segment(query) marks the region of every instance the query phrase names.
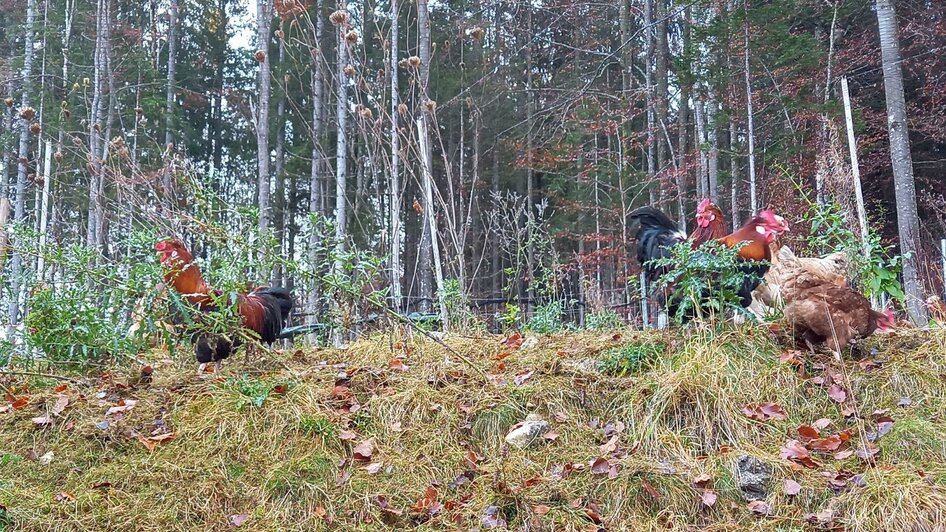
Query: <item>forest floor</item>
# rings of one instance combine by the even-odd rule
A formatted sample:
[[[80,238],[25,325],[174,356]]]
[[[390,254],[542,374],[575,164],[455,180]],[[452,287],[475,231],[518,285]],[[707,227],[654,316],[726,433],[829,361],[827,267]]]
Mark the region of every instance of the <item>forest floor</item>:
[[[7,400],[0,403],[0,530],[372,530],[389,528],[546,530],[751,529],[941,530],[946,518],[946,330],[910,330],[871,338],[855,359],[787,350],[768,329],[747,327],[734,330],[616,331],[502,338],[448,336],[446,341],[462,358],[431,341],[401,332],[374,336],[343,349],[287,350],[247,363],[231,360],[216,374],[198,378],[189,351],[173,358],[157,350],[144,357],[154,373],[141,380],[139,363],[72,383],[34,376],[6,382]],[[517,430],[535,435],[510,446],[505,437],[531,414],[541,416]]]

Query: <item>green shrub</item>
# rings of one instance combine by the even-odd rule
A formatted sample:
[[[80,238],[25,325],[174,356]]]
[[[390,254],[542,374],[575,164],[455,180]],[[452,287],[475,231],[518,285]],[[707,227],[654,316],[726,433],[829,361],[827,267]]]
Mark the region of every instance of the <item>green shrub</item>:
[[[611,309],[605,309],[605,310],[588,314],[585,318],[585,328],[594,330],[605,329],[616,329],[624,326],[624,321],[618,313]]]
[[[641,342],[636,342],[609,349],[604,352],[599,364],[599,370],[610,375],[621,376],[639,372],[647,367],[665,353],[666,347],[663,343]]]

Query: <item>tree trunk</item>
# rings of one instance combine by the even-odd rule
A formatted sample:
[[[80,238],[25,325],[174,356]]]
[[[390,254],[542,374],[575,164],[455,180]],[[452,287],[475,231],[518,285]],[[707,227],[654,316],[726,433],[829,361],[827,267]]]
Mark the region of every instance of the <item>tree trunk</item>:
[[[692,65],[686,65],[686,72],[678,73],[680,88],[678,119],[677,177],[676,177],[678,205],[679,225],[682,231],[687,232],[687,219],[684,199],[687,194],[686,186],[687,178],[686,164],[688,145],[688,135],[689,131],[688,124],[689,104],[691,89],[691,75]],[[683,43],[683,53],[688,53],[691,47],[691,8],[689,4],[684,10],[681,21],[681,28]]]
[[[738,200],[740,184],[740,170],[738,154],[738,132],[734,118],[734,114],[730,112],[729,132],[730,138],[730,160],[731,182],[730,192],[731,194],[731,226],[734,233],[741,224],[740,217],[741,219]]]
[[[707,185],[707,194],[714,203],[719,203],[719,196],[718,192],[719,184],[718,172],[719,166],[719,156],[718,125],[716,120],[717,112],[717,107],[713,92],[713,88],[709,86],[706,106],[705,123],[707,138],[706,140],[709,145],[709,152],[707,156],[707,174],[708,178]]]
[[[398,0],[391,0],[390,11],[391,22],[389,51],[390,87],[391,98],[390,107],[390,128],[389,132],[391,148],[389,187],[389,210],[390,272],[391,301],[393,309],[401,313],[403,303],[402,291],[401,240],[401,207],[402,203],[400,177],[400,137],[398,117],[400,113],[399,104],[399,7]]]
[[[647,132],[646,137],[646,165],[647,185],[650,191],[650,203],[654,205],[657,201],[657,191],[660,185],[655,182],[656,169],[655,110],[653,76],[654,39],[653,34],[653,0],[645,0],[644,11],[644,21],[645,59],[644,69],[645,75]]]
[[[431,159],[422,159],[421,168],[424,193],[424,216],[431,235],[431,252],[436,283],[442,328],[443,332],[449,331],[450,327],[449,317],[444,296],[443,275],[439,250],[439,242],[433,198],[433,189],[431,167]],[[430,152],[427,145],[429,134],[427,130],[427,122],[422,118],[418,118],[417,124],[419,147],[422,155]]]
[[[417,14],[419,38],[420,78],[420,105],[416,113],[422,120],[427,120],[425,108],[428,98],[428,89],[431,47],[430,36],[431,31],[427,0],[417,0]],[[432,268],[432,238],[437,236],[429,234],[429,224],[422,224],[421,239],[417,267],[420,268],[418,285],[420,301],[418,307],[421,312],[426,312],[430,310],[434,294],[434,282]],[[427,149],[431,153],[421,153],[421,157],[428,161],[432,161],[432,145],[428,139],[426,143]],[[432,206],[424,205],[425,209]]]
[[[898,27],[893,0],[876,0],[876,9],[880,38],[890,141],[890,153],[894,179],[901,255],[903,259],[903,276],[907,308],[913,321],[918,325],[925,325],[927,320],[924,290],[918,274],[918,256],[919,238],[918,213],[915,192],[915,186],[910,148],[898,37]]]
[[[312,63],[311,81],[312,99],[311,136],[312,142],[310,176],[309,214],[324,214],[323,206],[322,177],[325,165],[325,153],[322,145],[323,131],[324,77],[322,50],[324,17],[321,0],[315,4],[314,48],[311,53]],[[319,262],[319,249],[323,236],[319,226],[311,228],[308,252],[308,260],[310,271],[314,273],[321,272],[322,266]],[[307,323],[311,325],[318,323],[318,310],[321,284],[316,276],[313,276],[309,288],[307,304],[308,316]],[[314,342],[317,338],[313,333],[309,339]]]
[[[269,112],[271,89],[271,79],[269,47],[273,3],[269,0],[257,0],[257,48],[256,57],[259,64],[258,75],[258,87],[259,93],[256,119],[258,187],[259,229],[263,234],[269,230],[271,213],[270,184]]]
[[[36,10],[36,0],[28,0],[24,34],[24,60],[22,72],[22,94],[20,110],[20,131],[17,169],[17,179],[14,200],[14,211],[13,224],[23,223],[25,219],[25,192],[27,180],[29,149],[29,141],[31,120],[26,116],[32,89],[32,69],[33,55],[34,21]],[[12,281],[8,311],[8,329],[6,339],[13,342],[13,335],[20,320],[20,311],[19,304],[22,286],[22,267],[23,259],[18,247],[14,241],[10,273]]]
[[[178,0],[170,0],[168,43],[167,77],[166,92],[165,121],[165,149],[171,150],[174,142],[174,120],[175,80],[176,68],[177,32],[179,8]]]
[[[525,89],[527,125],[526,151],[527,177],[526,189],[527,221],[527,275],[529,279],[528,293],[530,302],[534,299],[535,293],[534,279],[536,274],[535,254],[533,232],[534,223],[538,222],[535,207],[534,163],[533,158],[534,149],[535,107],[535,100],[533,92],[533,48],[532,43],[534,38],[533,29],[533,7],[531,2],[525,2],[524,7],[526,15],[526,30],[527,42],[525,46],[526,72],[526,82]],[[528,316],[529,309],[527,304],[526,311]]]
[[[347,234],[347,218],[346,214],[347,206],[347,135],[348,91],[348,47],[346,43],[346,35],[349,29],[347,6],[345,0],[339,0],[338,5],[338,11],[345,14],[344,22],[338,25],[337,31],[336,62],[337,71],[336,75],[338,84],[337,90],[336,113],[337,131],[336,154],[335,229],[336,248],[335,275],[343,275],[345,266],[343,255],[346,248]],[[342,331],[337,329],[335,333],[335,343],[338,348],[342,342]]]
[[[744,6],[746,12],[744,50],[744,65],[745,83],[747,102],[747,121],[748,153],[749,182],[750,192],[750,212],[754,215],[758,210],[755,158],[754,139],[753,104],[751,80],[750,62],[749,29],[747,0]]]
[[[102,188],[103,170],[102,150],[106,143],[104,138],[105,130],[104,117],[106,74],[108,63],[106,49],[108,45],[108,0],[98,0],[96,18],[96,38],[94,54],[93,97],[91,113],[89,141],[89,155],[90,177],[88,214],[86,238],[86,246],[92,248],[97,248],[98,238],[99,219],[103,214],[101,192]]]
[[[286,208],[285,171],[285,143],[286,133],[285,114],[287,81],[285,51],[285,45],[284,38],[279,38],[279,65],[278,70],[281,74],[279,81],[281,85],[277,105],[276,142],[275,149],[275,207],[273,221],[277,248],[280,256],[284,256]],[[272,277],[272,285],[277,286],[284,286],[282,266],[279,261],[276,261],[273,268]]]
[[[13,104],[6,107],[4,116],[3,133],[4,134],[2,140],[3,144],[2,163],[2,169],[0,169],[0,198],[9,197],[10,175],[10,161],[13,150],[13,144],[14,120],[15,110]],[[7,84],[9,101],[13,101],[15,96],[13,82],[11,79]]]
[[[668,102],[668,59],[669,53],[667,33],[668,29],[666,0],[651,0],[656,2],[656,30],[657,34],[656,43],[656,95],[654,99],[656,106],[656,119],[658,126],[658,131],[663,131],[667,124]],[[658,132],[657,136],[656,171],[663,172],[668,163],[667,153],[668,149],[668,141],[667,136]],[[665,192],[662,187],[661,196]]]

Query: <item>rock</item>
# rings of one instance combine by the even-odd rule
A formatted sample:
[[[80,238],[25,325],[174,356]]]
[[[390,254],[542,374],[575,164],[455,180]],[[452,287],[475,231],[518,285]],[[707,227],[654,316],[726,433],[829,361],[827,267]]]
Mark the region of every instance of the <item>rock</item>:
[[[523,350],[531,349],[537,346],[539,342],[537,337],[533,336],[529,336],[531,337],[527,337],[520,347]]]
[[[599,368],[599,362],[593,358],[582,358],[578,359],[567,359],[562,361],[562,366],[570,370],[581,373],[600,373]]]
[[[528,446],[550,430],[550,424],[537,414],[530,414],[525,421],[517,425],[506,435],[505,440],[508,444],[520,448],[524,448]]]
[[[738,459],[736,474],[738,484],[743,496],[747,501],[762,500],[767,498],[769,491],[769,485],[771,480],[772,468],[770,465],[754,457],[746,455],[741,455]]]

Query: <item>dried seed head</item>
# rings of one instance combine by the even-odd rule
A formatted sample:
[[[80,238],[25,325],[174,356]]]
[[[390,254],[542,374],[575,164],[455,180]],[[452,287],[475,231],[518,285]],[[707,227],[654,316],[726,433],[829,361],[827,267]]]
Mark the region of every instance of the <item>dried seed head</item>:
[[[485,30],[481,27],[477,26],[470,30],[470,35],[473,39],[477,41],[481,41],[485,34]]]
[[[45,177],[40,175],[35,175],[35,174],[30,176],[32,182],[41,187],[44,185],[45,181]]]
[[[261,63],[265,61],[266,57],[266,52],[262,50],[257,50],[255,53],[255,59],[259,62]]]
[[[30,132],[34,135],[38,135],[42,132],[42,128],[40,124],[37,122],[33,122],[30,126]]]
[[[408,63],[411,67],[416,68],[420,66],[421,64],[421,59],[417,56],[410,56],[407,60]]]
[[[343,10],[339,10],[332,13],[329,18],[332,23],[336,25],[340,25],[344,24],[348,22],[348,15],[347,11]]]
[[[348,76],[350,77],[354,76],[356,72],[354,67],[351,65],[347,65],[344,69],[344,73]]]
[[[90,85],[90,78],[86,77],[84,77],[83,80],[83,85],[87,87]]]
[[[399,103],[398,108],[398,113],[402,116],[406,116],[408,112],[408,107],[407,105],[403,103]]]
[[[32,107],[26,106],[28,107],[21,108],[19,113],[19,117],[24,120],[32,120],[35,116],[35,111]]]
[[[346,42],[350,45],[358,44],[359,37],[358,33],[353,30],[346,33],[345,38]]]
[[[71,112],[70,110],[66,109],[65,111],[64,109],[64,115],[66,119],[70,118],[72,113]]]
[[[123,137],[119,136],[116,136],[111,140],[111,144],[113,148],[119,148],[123,146],[124,146],[124,141]]]
[[[426,111],[431,113],[435,111],[437,105],[436,101],[428,99],[424,102],[424,106],[426,110]]]
[[[398,67],[406,69],[410,67],[409,63],[407,59],[403,59],[398,62]]]
[[[118,156],[123,159],[128,159],[130,154],[129,150],[126,146],[122,146],[118,151]]]
[[[280,29],[275,32],[276,37],[279,39],[284,39],[285,35],[283,31],[283,30]]]
[[[373,118],[373,114],[370,108],[365,108],[361,110],[360,114],[362,118],[366,120],[370,120]]]
[[[82,141],[78,136],[73,136],[72,139],[73,144],[77,146],[81,146],[83,142]]]
[[[8,97],[4,99],[4,101],[5,105],[9,108],[13,108],[12,107],[14,104],[14,100],[12,97]]]
[[[72,88],[75,91],[79,90],[80,86],[78,82],[75,82]]]
[[[63,159],[63,154],[61,151],[57,151],[54,153],[54,157],[57,162],[61,162]]]

